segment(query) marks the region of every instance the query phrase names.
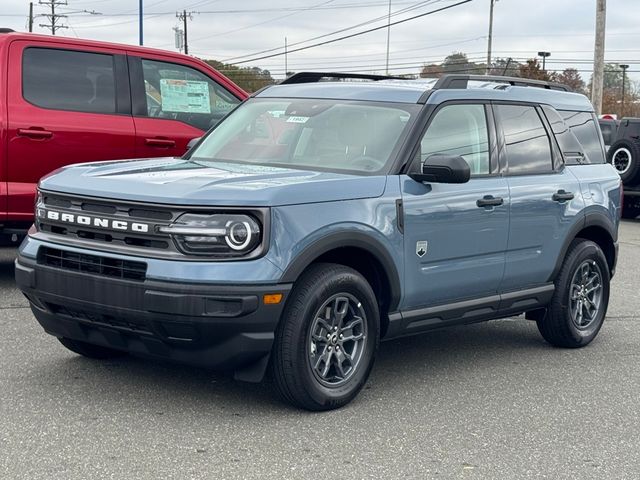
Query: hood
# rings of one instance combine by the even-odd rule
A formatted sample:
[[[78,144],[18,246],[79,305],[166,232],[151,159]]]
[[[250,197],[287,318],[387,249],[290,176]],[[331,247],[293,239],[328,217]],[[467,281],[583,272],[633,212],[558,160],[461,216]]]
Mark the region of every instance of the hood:
[[[386,182],[386,176],[364,176],[233,163],[209,162],[202,163],[178,158],[158,158],[154,159],[111,161],[72,165],[56,171],[41,180],[40,189],[87,196],[166,204],[187,205],[255,206],[273,206],[336,201],[377,197],[383,194]]]

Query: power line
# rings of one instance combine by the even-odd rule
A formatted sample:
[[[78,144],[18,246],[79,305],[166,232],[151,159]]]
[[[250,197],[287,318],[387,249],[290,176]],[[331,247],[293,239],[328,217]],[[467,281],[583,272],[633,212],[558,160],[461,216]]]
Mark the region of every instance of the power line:
[[[329,40],[311,45],[297,48],[289,51],[289,53],[292,53],[340,41],[373,32],[378,30],[410,21],[419,18],[430,15],[456,7],[474,1],[472,0],[462,0],[454,4],[442,7],[441,8],[389,23],[388,25],[384,25],[368,29],[363,31]],[[284,53],[282,52],[264,56],[232,63],[232,65],[236,65],[278,56],[282,55]]]
[[[347,27],[328,33],[309,38],[288,45],[293,46],[299,45],[345,32],[363,26],[369,25],[384,19],[387,19],[387,15],[383,15],[375,18],[370,19],[360,23]],[[396,16],[433,3],[438,3],[444,0],[426,0],[414,4],[411,6],[394,12],[391,16]],[[235,60],[257,55],[273,52],[282,48],[280,47],[272,48],[238,56],[224,59],[224,61]]]

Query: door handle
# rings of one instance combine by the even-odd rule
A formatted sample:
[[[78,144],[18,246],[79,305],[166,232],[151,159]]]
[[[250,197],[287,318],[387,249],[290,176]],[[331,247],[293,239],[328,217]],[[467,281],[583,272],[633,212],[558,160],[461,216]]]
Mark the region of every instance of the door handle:
[[[571,200],[574,198],[574,194],[571,192],[566,192],[565,190],[561,189],[554,193],[552,197],[553,201],[560,202]]]
[[[30,127],[28,128],[21,128],[17,129],[17,135],[34,139],[45,139],[53,137],[53,132],[45,130],[40,127]]]
[[[154,138],[148,138],[144,140],[146,145],[154,147],[169,148],[175,147],[176,143],[175,141],[170,139]]]
[[[493,207],[502,205],[504,202],[503,198],[499,197],[494,197],[491,195],[486,195],[482,198],[477,200],[476,205],[479,207]]]

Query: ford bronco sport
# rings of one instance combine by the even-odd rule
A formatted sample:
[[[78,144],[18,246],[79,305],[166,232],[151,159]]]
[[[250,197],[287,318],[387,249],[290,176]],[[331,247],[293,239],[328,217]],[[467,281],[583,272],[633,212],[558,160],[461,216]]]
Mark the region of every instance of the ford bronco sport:
[[[107,358],[127,352],[234,372],[237,379],[259,381],[269,369],[283,398],[305,409],[324,410],[343,406],[359,393],[372,368],[379,341],[436,329],[525,313],[551,345],[571,348],[587,346],[597,335],[605,318],[616,261],[621,189],[620,177],[604,157],[604,148],[588,98],[555,84],[502,77],[444,76],[436,81],[411,81],[342,74],[301,73],[259,92],[238,107],[182,158],[102,162],[62,168],[40,182],[35,223],[20,248],[15,277],[41,326],[71,351],[93,358]]]

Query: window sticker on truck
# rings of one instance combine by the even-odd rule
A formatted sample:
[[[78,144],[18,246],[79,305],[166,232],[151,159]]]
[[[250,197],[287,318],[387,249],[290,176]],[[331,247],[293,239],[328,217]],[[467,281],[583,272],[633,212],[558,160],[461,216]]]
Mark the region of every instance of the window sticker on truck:
[[[162,110],[166,112],[195,113],[202,113],[207,114],[211,113],[211,107],[208,83],[203,81],[192,81],[173,79],[160,79]]]

